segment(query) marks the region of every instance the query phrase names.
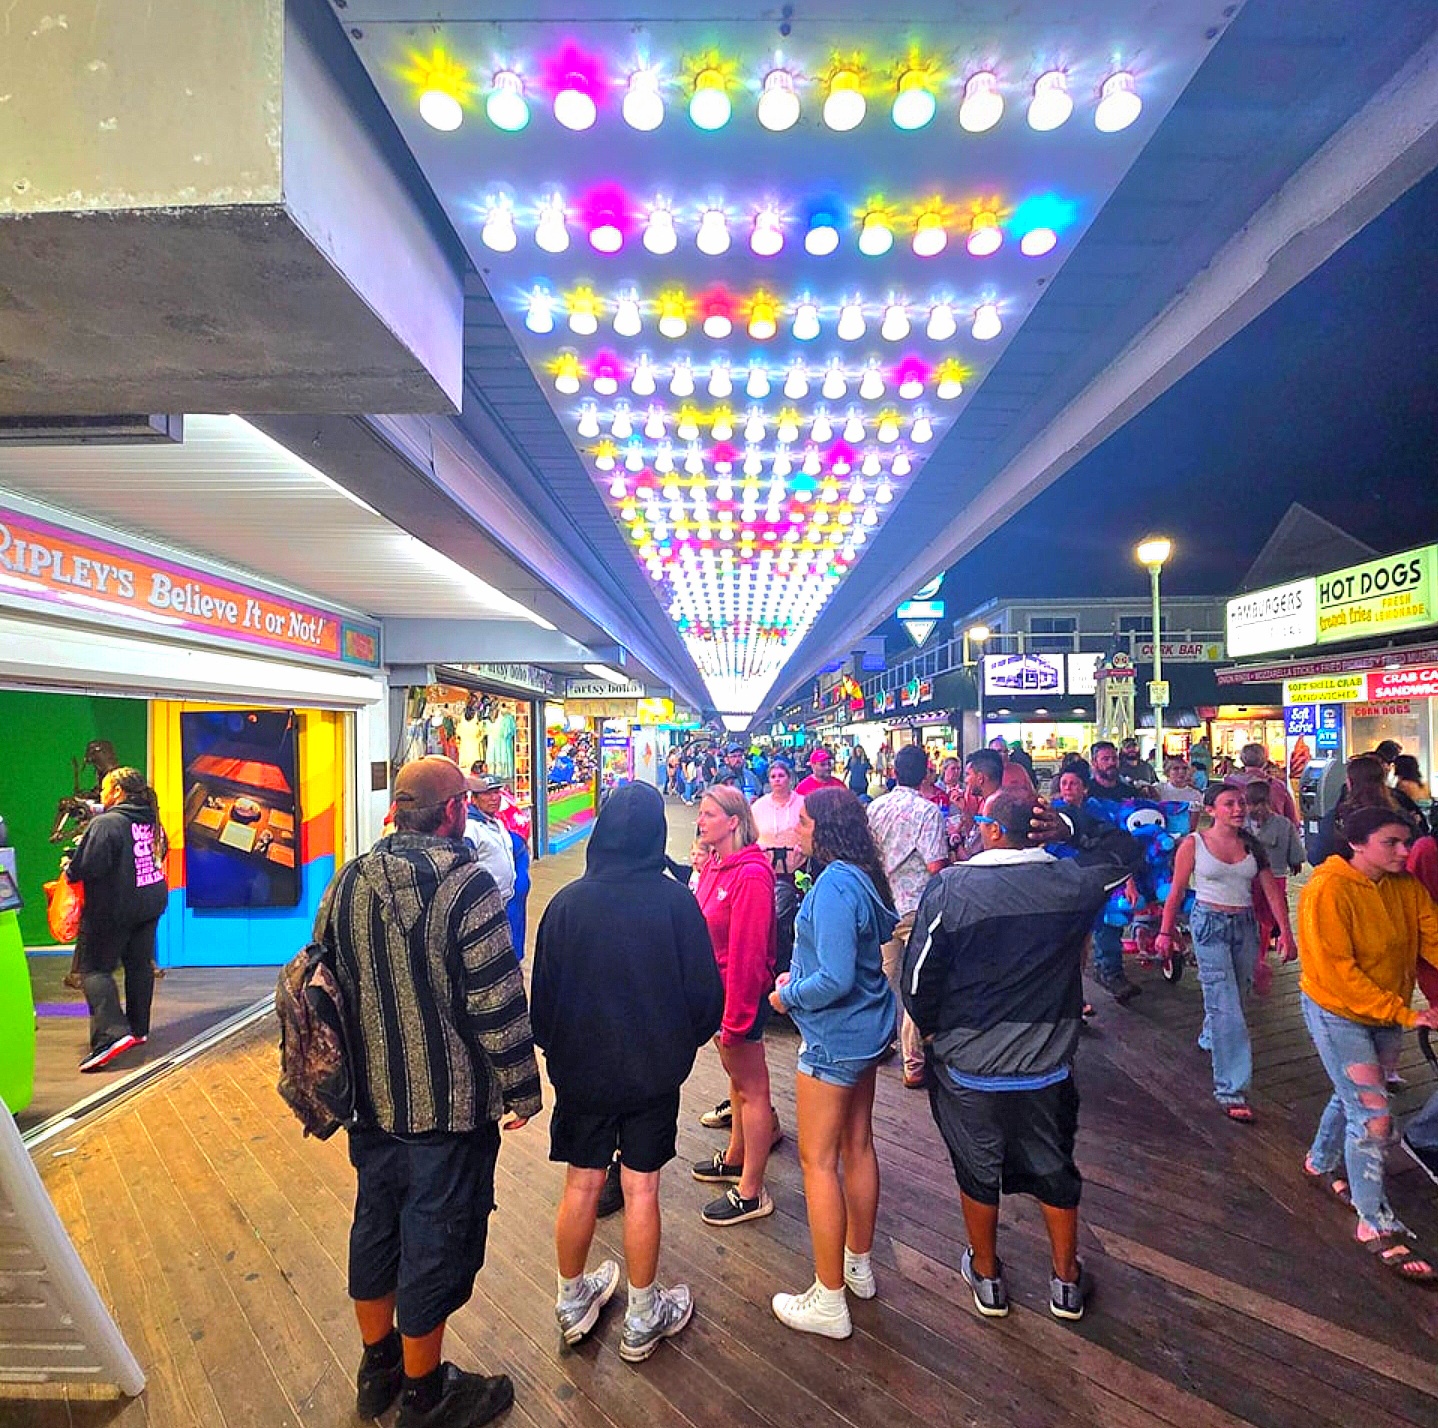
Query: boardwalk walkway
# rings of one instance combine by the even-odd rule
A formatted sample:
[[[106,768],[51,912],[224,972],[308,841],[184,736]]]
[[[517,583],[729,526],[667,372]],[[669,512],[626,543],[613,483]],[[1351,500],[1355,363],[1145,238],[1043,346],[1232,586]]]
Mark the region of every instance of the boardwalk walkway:
[[[1148,978],[1146,995],[1128,1011],[1106,1003],[1080,1054],[1083,1252],[1097,1289],[1081,1325],[1060,1325],[1046,1313],[1047,1263],[1040,1218],[1026,1201],[1007,1205],[1001,1242],[1016,1311],[1000,1324],[977,1318],[956,1270],[964,1239],[953,1181],[923,1095],[903,1090],[895,1067],[882,1070],[876,1112],[883,1185],[876,1251],[879,1297],[853,1306],[855,1337],[840,1343],[791,1334],[770,1316],[769,1294],[811,1279],[799,1170],[791,1137],[770,1162],[776,1215],[733,1230],[708,1229],[697,1218],[708,1191],[676,1165],[666,1174],[663,1275],[692,1284],[698,1308],[692,1328],[637,1369],[619,1361],[617,1311],[580,1350],[560,1354],[554,1321],[551,1225],[562,1176],[547,1160],[547,1114],[505,1139],[487,1264],[472,1302],[452,1320],[447,1350],[461,1365],[511,1373],[518,1389],[513,1424],[582,1428],[712,1428],[715,1424],[871,1428],[1076,1428],[1084,1426],[1431,1428],[1438,1423],[1438,1296],[1392,1280],[1351,1244],[1352,1216],[1305,1184],[1299,1164],[1325,1085],[1298,1018],[1294,974],[1285,968],[1271,997],[1255,1007],[1259,1125],[1229,1125],[1215,1111],[1195,1037],[1200,1003],[1191,974],[1175,989]],[[275,1093],[273,1029],[261,1026],[40,1152],[42,1175],[150,1381],[135,1402],[0,1397],[3,1428],[114,1424],[129,1428],[279,1428],[352,1423],[356,1337],[343,1272],[352,1182],[343,1139],[307,1144]],[[716,1054],[706,1049],[685,1092],[679,1154],[696,1159],[719,1143],[696,1119],[724,1090]],[[1433,1187],[1399,1156],[1392,1189],[1400,1211],[1438,1244]],[[795,1034],[778,1026],[767,1037],[780,1115],[792,1131]],[[538,864],[531,917],[582,862],[578,851]],[[618,1252],[622,1220],[602,1222],[595,1254]],[[1409,1049],[1410,1105],[1430,1088],[1427,1073]],[[687,847],[687,829],[671,809],[675,848]]]

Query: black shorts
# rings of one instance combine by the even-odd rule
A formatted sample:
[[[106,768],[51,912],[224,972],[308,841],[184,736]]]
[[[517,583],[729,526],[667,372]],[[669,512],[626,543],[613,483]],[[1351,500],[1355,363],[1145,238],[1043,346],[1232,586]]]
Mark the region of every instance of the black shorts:
[[[998,1205],[1001,1194],[1030,1194],[1042,1203],[1058,1209],[1073,1209],[1079,1204],[1082,1181],[1073,1159],[1079,1100],[1072,1076],[1043,1090],[981,1091],[956,1087],[942,1064],[933,1064],[930,1077],[930,1101],[934,1119],[950,1153],[959,1187],[967,1197],[987,1205]]]
[[[624,1166],[638,1173],[657,1172],[675,1156],[680,1095],[678,1090],[631,1109],[614,1113],[569,1109],[561,1095],[557,1095],[550,1126],[551,1141],[550,1160],[582,1168],[607,1169],[617,1149]]]
[[[358,1184],[349,1253],[349,1295],[354,1300],[371,1300],[397,1294],[396,1324],[402,1335],[422,1338],[470,1299],[474,1277],[484,1263],[489,1215],[494,1207],[494,1174],[501,1139],[497,1124],[489,1123],[473,1132],[400,1138],[373,1129],[350,1132],[350,1159],[357,1172]]]

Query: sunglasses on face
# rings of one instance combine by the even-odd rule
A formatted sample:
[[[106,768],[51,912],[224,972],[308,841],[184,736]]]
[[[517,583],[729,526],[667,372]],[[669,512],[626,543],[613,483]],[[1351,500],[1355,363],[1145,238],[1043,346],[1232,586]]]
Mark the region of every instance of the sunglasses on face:
[[[995,818],[987,815],[978,814],[973,817],[973,822],[978,825],[993,825],[997,826],[999,821]]]

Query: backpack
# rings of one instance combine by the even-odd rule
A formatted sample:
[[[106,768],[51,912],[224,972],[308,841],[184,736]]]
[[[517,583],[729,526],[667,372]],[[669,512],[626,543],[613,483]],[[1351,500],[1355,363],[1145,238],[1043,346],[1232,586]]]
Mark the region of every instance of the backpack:
[[[355,1090],[350,1043],[342,996],[329,951],[322,941],[309,943],[284,966],[276,984],[275,1007],[281,1030],[280,1050],[281,1072],[276,1089],[303,1125],[304,1134],[324,1141],[340,1128],[356,1124]]]

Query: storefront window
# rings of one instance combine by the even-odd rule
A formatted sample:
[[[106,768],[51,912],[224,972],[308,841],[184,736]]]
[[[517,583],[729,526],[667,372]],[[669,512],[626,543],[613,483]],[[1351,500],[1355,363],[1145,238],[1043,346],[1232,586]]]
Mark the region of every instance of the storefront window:
[[[1346,714],[1349,757],[1375,749],[1380,742],[1391,739],[1400,745],[1402,752],[1415,756],[1426,776],[1430,771],[1430,753],[1427,736],[1427,700],[1394,700],[1378,703],[1349,705]]]
[[[1051,771],[1057,768],[1065,755],[1072,754],[1086,757],[1092,744],[1098,737],[1096,726],[1090,723],[1013,721],[1009,722],[986,722],[984,732],[985,743],[999,736],[1010,746],[1017,741],[1033,760],[1037,771]]]

